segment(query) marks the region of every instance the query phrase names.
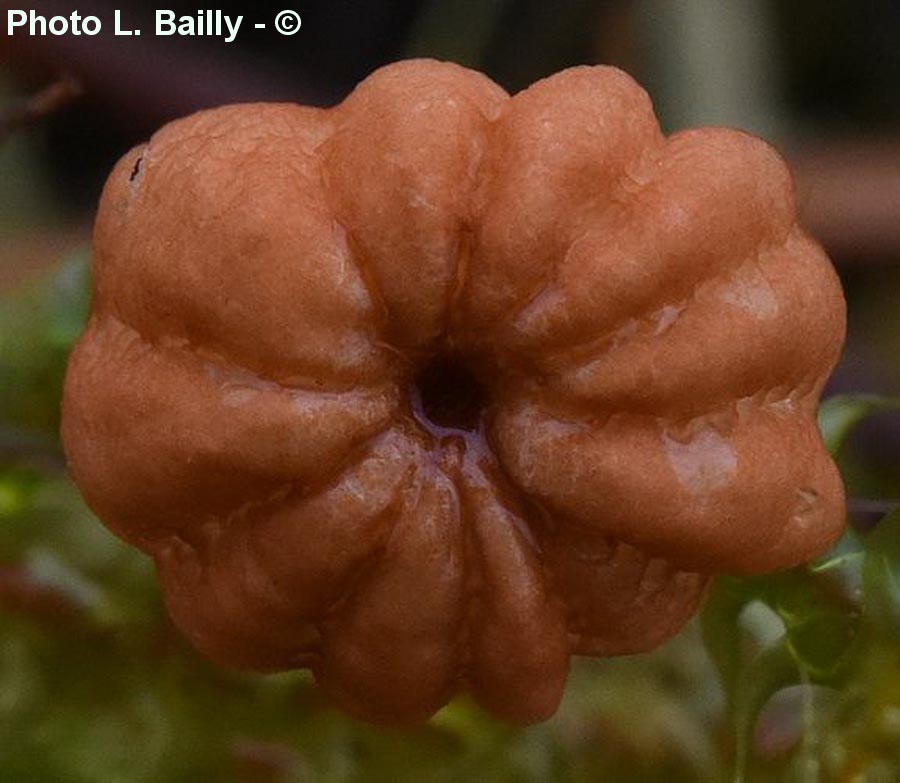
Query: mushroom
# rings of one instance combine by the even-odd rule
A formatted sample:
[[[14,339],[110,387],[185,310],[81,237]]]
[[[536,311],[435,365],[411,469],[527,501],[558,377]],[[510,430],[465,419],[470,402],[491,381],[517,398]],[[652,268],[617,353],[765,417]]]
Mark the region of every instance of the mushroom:
[[[71,473],[92,509],[114,532],[154,558],[171,617],[193,645],[218,663],[266,671],[310,666],[323,689],[350,713],[380,722],[423,721],[462,690],[501,718],[522,724],[546,719],[558,708],[571,654],[607,656],[650,650],[677,632],[692,615],[713,574],[760,574],[801,564],[835,542],[845,519],[842,482],[816,430],[816,402],[844,342],[845,308],[839,281],[821,248],[797,226],[791,179],[781,158],[763,142],[736,130],[702,129],[662,136],[646,93],[625,73],[610,67],[574,67],[509,97],[485,76],[454,65],[422,60],[397,63],[372,74],[339,106],[328,111],[281,103],[228,106],[174,121],[120,161],[106,184],[95,227],[93,311],[86,331],[71,356],[64,393],[62,434]]]

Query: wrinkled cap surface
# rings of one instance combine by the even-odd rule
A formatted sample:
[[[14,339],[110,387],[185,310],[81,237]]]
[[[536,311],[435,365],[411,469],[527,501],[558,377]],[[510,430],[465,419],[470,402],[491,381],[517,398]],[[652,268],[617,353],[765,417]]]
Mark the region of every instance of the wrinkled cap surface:
[[[711,574],[755,574],[799,564],[827,548],[843,527],[843,486],[815,427],[816,402],[844,341],[844,302],[836,275],[821,249],[797,225],[792,185],[782,160],[767,144],[736,130],[704,129],[662,136],[645,93],[625,74],[608,66],[567,69],[511,98],[481,74],[432,61],[409,61],[378,70],[334,110],[270,104],[228,106],[173,122],[123,158],[108,179],[95,227],[93,316],[70,360],[64,398],[63,438],[72,474],[92,508],[112,530],[154,557],[172,618],[195,646],[218,662],[264,670],[309,666],[331,697],[354,714],[381,721],[422,721],[462,690],[508,721],[531,722],[550,716],[560,701],[570,654],[610,655],[648,650],[678,631],[694,611]]]

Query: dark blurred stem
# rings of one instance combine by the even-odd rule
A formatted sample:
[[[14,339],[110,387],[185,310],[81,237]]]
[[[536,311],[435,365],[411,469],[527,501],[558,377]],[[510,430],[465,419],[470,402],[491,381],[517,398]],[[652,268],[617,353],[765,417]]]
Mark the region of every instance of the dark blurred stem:
[[[50,435],[12,427],[0,427],[0,465],[9,464],[28,465],[54,475],[65,472],[65,460],[58,440]]]
[[[854,515],[860,515],[883,516],[893,512],[900,507],[900,501],[888,499],[876,499],[852,498],[848,500],[848,511]]]
[[[20,104],[4,110],[0,111],[0,144],[4,143],[8,138],[18,131],[34,125],[73,101],[81,95],[83,90],[79,81],[70,76],[64,76]]]
[[[34,578],[26,568],[18,566],[0,566],[0,610],[56,622],[77,617],[80,609],[64,592],[52,586],[42,583]]]

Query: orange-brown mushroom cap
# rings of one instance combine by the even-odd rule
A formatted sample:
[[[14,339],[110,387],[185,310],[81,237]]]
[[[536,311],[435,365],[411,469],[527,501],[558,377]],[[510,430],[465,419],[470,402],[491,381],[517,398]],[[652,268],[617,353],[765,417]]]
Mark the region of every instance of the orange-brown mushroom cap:
[[[461,689],[509,721],[546,719],[559,705],[570,654],[614,655],[650,649],[678,631],[693,613],[712,574],[765,572],[799,564],[827,548],[843,528],[843,485],[815,427],[817,399],[843,345],[845,313],[840,285],[826,256],[797,225],[791,180],[781,159],[765,143],[734,130],[704,129],[662,136],[645,93],[621,70],[575,67],[511,97],[483,76],[454,65],[412,60],[379,70],[332,110],[265,104],[223,107],[173,122],[121,160],[107,181],[95,228],[93,313],[87,330],[72,354],[65,387],[62,435],[72,475],[92,507],[115,532],[154,556],[172,617],[197,648],[223,663],[265,670],[310,666],[325,689],[355,715],[391,722],[424,720]]]

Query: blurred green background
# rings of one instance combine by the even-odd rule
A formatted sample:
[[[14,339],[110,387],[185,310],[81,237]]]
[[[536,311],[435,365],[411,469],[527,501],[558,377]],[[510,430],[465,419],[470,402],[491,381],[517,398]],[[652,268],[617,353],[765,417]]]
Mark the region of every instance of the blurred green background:
[[[727,0],[518,0],[319,2],[297,3],[304,25],[298,37],[277,40],[274,32],[249,34],[235,44],[195,41],[3,37],[0,41],[0,782],[289,781],[781,781],[900,782],[900,388],[900,5],[894,0]],[[245,99],[282,99],[324,104],[338,100],[375,66],[409,55],[437,56],[482,69],[511,91],[572,64],[603,62],[624,67],[649,88],[667,130],[701,124],[736,125],[765,136],[784,152],[795,170],[803,219],[826,245],[843,279],[850,308],[848,348],[827,392],[820,423],[843,471],[850,498],[850,530],[834,551],[804,569],[759,580],[720,579],[699,619],[663,649],[640,657],[575,662],[563,706],[551,721],[522,731],[498,724],[465,700],[452,703],[428,725],[411,732],[378,729],[350,720],[327,706],[305,673],[260,677],[215,670],[188,649],[165,617],[149,560],[112,537],[84,506],[67,476],[57,437],[59,392],[67,354],[81,330],[89,300],[89,230],[99,188],[116,158],[169,119],[204,106]],[[68,76],[78,80],[83,95],[54,107],[42,90]],[[112,19],[111,5],[84,1],[78,11]],[[69,13],[72,9],[51,0],[31,4],[44,14]],[[252,5],[261,19],[285,6],[280,1]],[[138,21],[147,8],[117,4]],[[219,5],[228,14],[249,12],[237,2]],[[166,6],[190,14],[184,2]]]

